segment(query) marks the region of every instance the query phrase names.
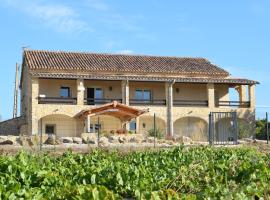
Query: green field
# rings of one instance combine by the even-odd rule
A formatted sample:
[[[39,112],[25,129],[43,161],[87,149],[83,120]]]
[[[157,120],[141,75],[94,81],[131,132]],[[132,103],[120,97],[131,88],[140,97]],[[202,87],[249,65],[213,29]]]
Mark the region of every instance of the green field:
[[[136,152],[124,154],[115,152],[111,153],[103,151],[94,151],[88,154],[75,154],[67,152],[60,156],[31,154],[22,152],[14,156],[8,155],[0,155],[0,167],[1,171],[0,178],[0,193],[1,199],[114,199],[204,199],[210,197],[210,199],[254,199],[254,197],[270,197],[270,154],[262,153],[250,148],[234,148],[186,147],[180,146],[180,147],[168,150],[141,152]]]

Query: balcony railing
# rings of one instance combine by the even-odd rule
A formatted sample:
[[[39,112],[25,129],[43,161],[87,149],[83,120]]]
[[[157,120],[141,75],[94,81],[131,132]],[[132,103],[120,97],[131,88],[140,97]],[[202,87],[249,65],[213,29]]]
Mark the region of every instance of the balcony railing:
[[[77,102],[77,98],[72,98],[56,97],[39,97],[38,99],[38,103],[41,104],[76,104]]]
[[[158,99],[160,100],[156,99],[147,100],[145,99],[130,99],[129,101],[130,105],[166,105],[166,100],[164,99]]]
[[[122,99],[116,99],[100,98],[88,98],[84,99],[84,104],[87,105],[91,105],[102,104],[109,103],[113,101],[117,101],[121,103],[122,103]]]
[[[187,106],[194,107],[192,106],[201,107],[207,107],[208,105],[208,101],[206,100],[174,100],[173,103],[174,106],[178,106],[189,107]]]
[[[248,101],[219,101],[217,105],[219,107],[233,107],[246,108],[250,107],[250,102]]]

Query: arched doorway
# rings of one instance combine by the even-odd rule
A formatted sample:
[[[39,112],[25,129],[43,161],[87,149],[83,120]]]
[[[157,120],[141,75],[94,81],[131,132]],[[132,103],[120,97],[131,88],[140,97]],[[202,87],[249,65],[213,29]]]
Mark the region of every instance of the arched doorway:
[[[204,142],[208,141],[208,125],[206,121],[198,117],[184,117],[177,119],[174,123],[174,135],[177,137],[185,136],[190,138],[195,141],[204,141]]]
[[[107,115],[98,115],[100,116],[95,116],[91,117],[91,132],[97,132],[98,130],[98,121],[99,119],[100,130],[103,134],[110,133],[116,133],[116,131],[122,128],[122,121],[118,118],[113,116]]]
[[[139,117],[139,133],[142,134],[148,135],[149,131],[152,131],[150,130],[154,129],[154,116],[143,116]],[[162,133],[164,136],[166,132],[166,122],[162,119],[158,117],[156,117],[156,129]]]
[[[52,114],[41,118],[39,121],[39,129],[42,134],[52,134],[57,136],[58,137],[72,137],[77,136],[77,121],[73,118],[69,116],[62,114]]]

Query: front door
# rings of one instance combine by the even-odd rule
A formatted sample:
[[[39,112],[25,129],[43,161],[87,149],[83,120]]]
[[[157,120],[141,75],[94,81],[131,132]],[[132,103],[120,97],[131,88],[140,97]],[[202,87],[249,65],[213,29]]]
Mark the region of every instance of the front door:
[[[95,88],[87,88],[87,104],[90,105],[94,105],[95,92]]]

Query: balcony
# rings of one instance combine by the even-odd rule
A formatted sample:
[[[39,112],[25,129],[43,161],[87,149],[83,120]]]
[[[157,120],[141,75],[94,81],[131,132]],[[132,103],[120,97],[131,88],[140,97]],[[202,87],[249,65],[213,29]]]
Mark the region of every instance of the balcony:
[[[130,99],[129,101],[130,105],[139,105],[137,106],[142,105],[166,105],[166,100],[164,99],[153,99],[149,100],[143,99]]]
[[[235,107],[242,108],[246,108],[250,107],[250,101],[219,101],[216,106],[219,107]]]
[[[84,104],[87,105],[97,105],[109,103],[113,101],[118,101],[116,102],[122,103],[122,99],[117,99],[101,98],[85,98],[84,100]]]
[[[77,98],[71,98],[55,97],[39,97],[38,99],[38,103],[41,104],[65,104],[72,105],[77,104]]]
[[[192,107],[207,107],[208,105],[208,101],[206,100],[174,100],[173,103],[174,106]]]

